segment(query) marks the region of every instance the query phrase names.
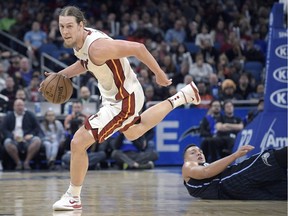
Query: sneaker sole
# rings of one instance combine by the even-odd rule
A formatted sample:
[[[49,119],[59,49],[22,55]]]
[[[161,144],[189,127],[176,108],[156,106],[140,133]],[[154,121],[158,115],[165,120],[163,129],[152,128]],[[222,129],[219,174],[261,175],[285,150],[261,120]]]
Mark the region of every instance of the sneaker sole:
[[[56,211],[67,211],[80,210],[82,209],[82,205],[76,205],[74,206],[60,206],[62,207],[58,206],[53,206],[53,210]]]

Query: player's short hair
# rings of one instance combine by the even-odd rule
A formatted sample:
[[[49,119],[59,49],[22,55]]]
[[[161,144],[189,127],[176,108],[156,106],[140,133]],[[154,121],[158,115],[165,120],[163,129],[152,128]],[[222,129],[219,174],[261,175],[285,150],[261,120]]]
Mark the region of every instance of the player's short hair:
[[[185,154],[188,148],[189,149],[191,147],[197,146],[196,147],[198,146],[195,144],[188,144],[185,148],[183,152],[183,159],[185,156]]]
[[[76,21],[78,24],[82,21],[85,27],[86,25],[86,20],[84,16],[84,14],[78,7],[74,6],[67,6],[65,7],[60,11],[59,16],[74,16],[76,19]]]

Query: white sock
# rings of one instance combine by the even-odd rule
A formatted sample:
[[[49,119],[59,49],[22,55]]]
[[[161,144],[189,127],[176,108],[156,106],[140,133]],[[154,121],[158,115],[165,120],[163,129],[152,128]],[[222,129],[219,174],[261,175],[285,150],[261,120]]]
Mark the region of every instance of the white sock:
[[[184,94],[182,91],[177,92],[175,95],[174,95],[168,98],[168,99],[171,104],[173,108],[173,109],[186,103],[187,102]]]
[[[72,196],[76,196],[80,197],[82,186],[74,186],[71,182],[70,185],[67,191],[67,193],[71,194]]]

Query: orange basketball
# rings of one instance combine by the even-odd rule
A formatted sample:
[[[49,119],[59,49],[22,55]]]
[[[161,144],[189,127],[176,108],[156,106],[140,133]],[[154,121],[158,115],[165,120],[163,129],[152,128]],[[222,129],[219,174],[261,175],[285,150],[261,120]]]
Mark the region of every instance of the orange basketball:
[[[54,73],[50,75],[43,81],[42,86],[42,92],[45,99],[49,102],[56,104],[61,104],[66,102],[71,98],[73,91],[73,86],[71,80],[63,75],[55,73]]]

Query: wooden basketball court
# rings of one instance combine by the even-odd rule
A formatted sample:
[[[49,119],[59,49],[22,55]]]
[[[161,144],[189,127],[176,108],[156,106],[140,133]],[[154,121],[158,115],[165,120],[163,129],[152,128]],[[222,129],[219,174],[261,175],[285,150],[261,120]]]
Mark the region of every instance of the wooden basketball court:
[[[219,216],[258,216],[260,215],[287,216],[287,201],[223,201],[201,200],[195,199],[189,196],[183,185],[180,167],[172,168],[157,168],[153,170],[141,171],[125,171],[111,170],[89,171],[86,177],[85,184],[82,191],[82,201],[83,211],[61,212],[53,212],[52,207],[53,203],[66,191],[69,183],[69,171],[49,172],[0,172],[0,192],[1,196],[0,207],[0,216],[6,215],[25,216],[95,216],[160,216],[165,215],[176,216],[201,215],[208,216],[212,215]]]

